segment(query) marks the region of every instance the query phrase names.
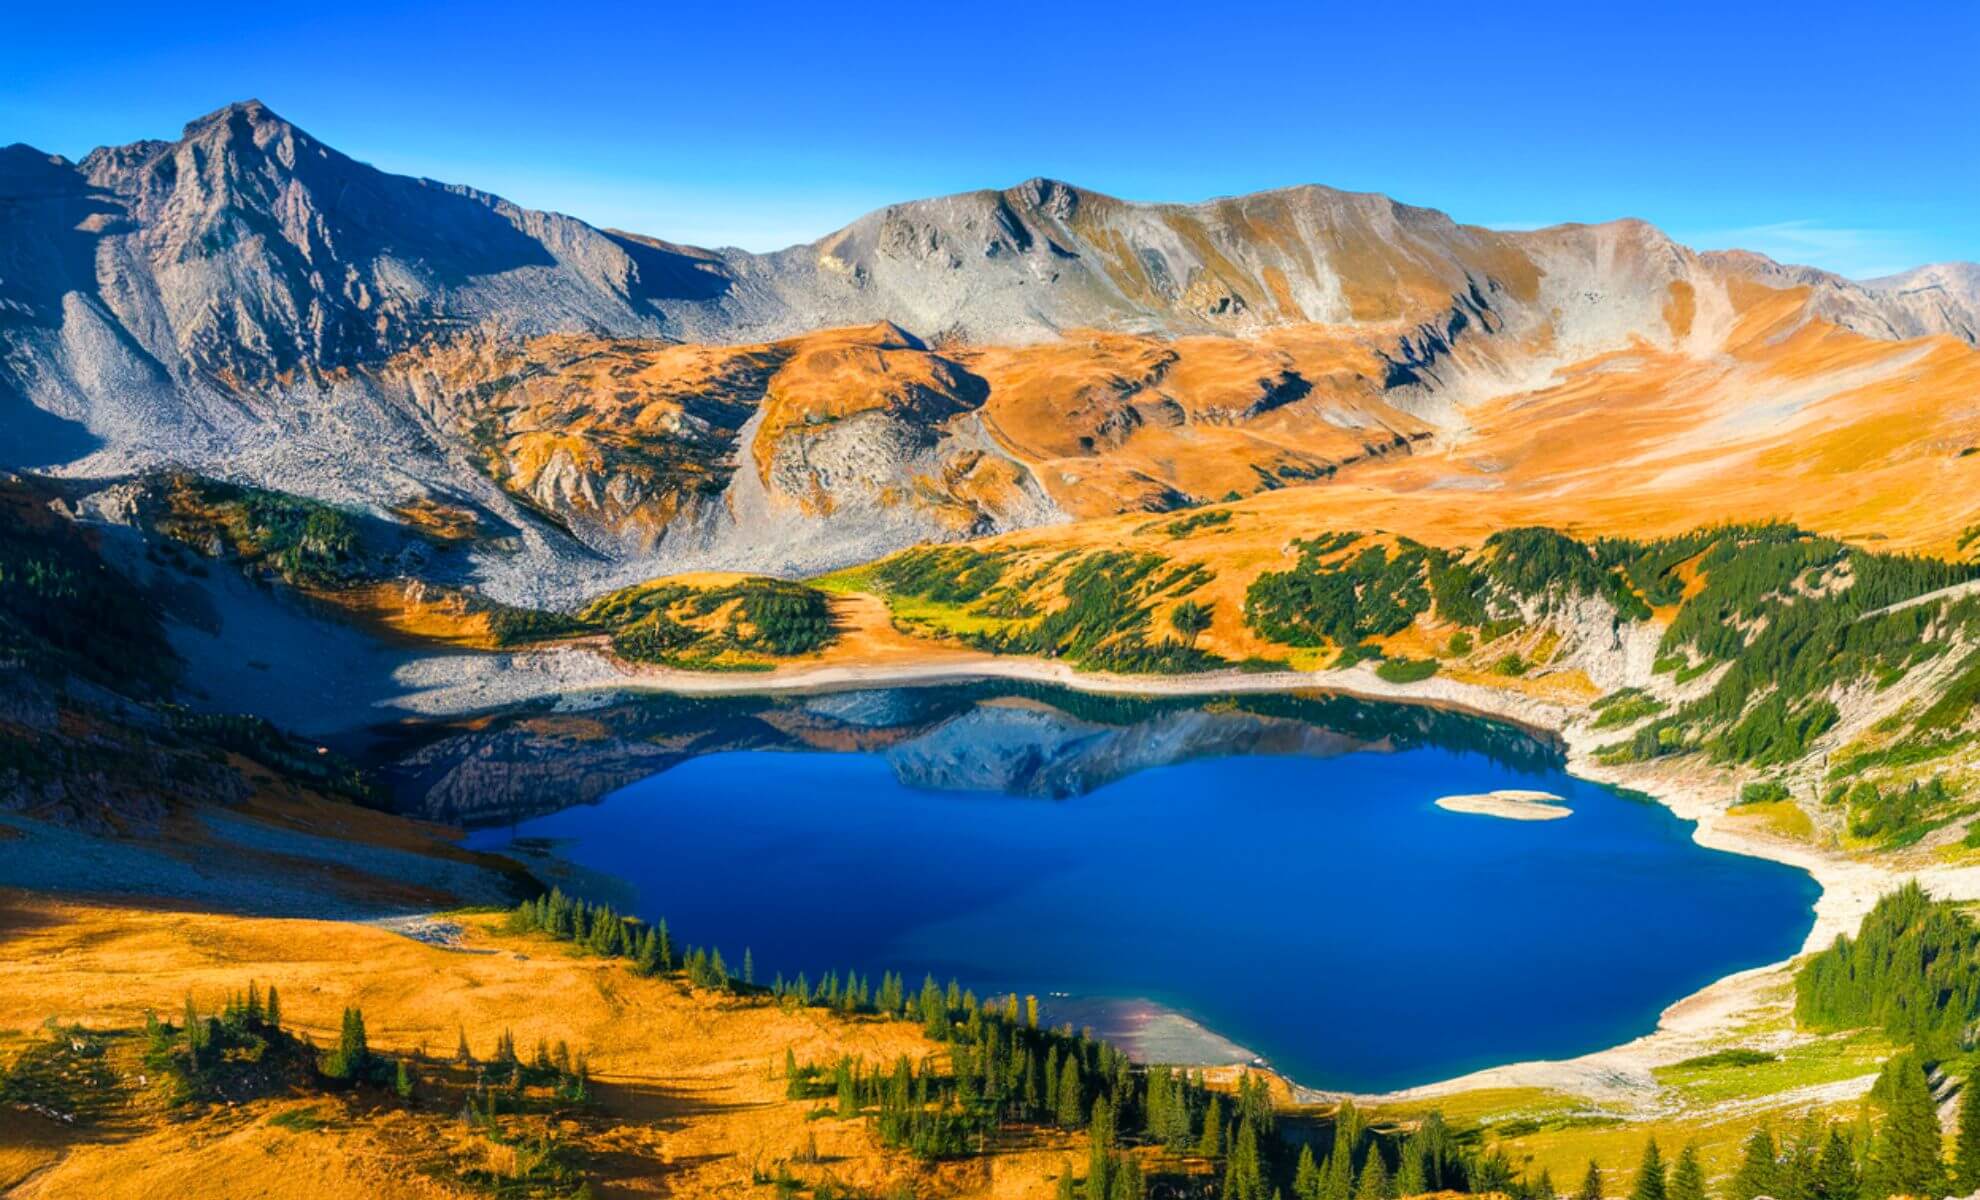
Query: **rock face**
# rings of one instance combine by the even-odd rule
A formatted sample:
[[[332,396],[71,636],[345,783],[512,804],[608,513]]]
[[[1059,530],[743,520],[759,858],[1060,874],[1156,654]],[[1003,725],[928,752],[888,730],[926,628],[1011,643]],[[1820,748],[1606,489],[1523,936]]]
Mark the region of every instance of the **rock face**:
[[[1497,233],[1375,195],[1301,187],[1191,205],[1129,203],[1051,180],[891,206],[816,242],[769,254],[696,250],[522,208],[470,188],[387,174],[342,155],[251,100],[193,121],[179,139],[100,149],[75,164],[19,145],[0,150],[0,462],[102,477],[169,463],[380,510],[430,500],[482,510],[522,534],[482,557],[483,586],[503,598],[539,600],[661,570],[716,564],[793,572],[831,566],[922,539],[972,535],[1109,511],[1156,509],[1330,477],[1340,467],[1464,427],[1479,402],[1540,385],[1565,366],[1641,345],[1710,359],[1759,293],[1799,295],[1800,317],[1882,340],[1940,334],[1980,342],[1980,268],[1956,263],[1862,284],[1744,254],[1695,254],[1640,221]]]

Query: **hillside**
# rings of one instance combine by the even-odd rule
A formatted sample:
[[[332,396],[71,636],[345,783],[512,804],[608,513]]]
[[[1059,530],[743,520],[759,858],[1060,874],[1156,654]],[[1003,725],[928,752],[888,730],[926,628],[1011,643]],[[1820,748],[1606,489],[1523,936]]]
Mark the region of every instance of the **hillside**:
[[[750,568],[786,574],[844,566],[903,546],[1318,484],[1331,493],[1371,472],[1378,490],[1494,491],[1541,468],[1548,496],[1599,426],[1605,467],[1622,432],[1646,481],[1692,482],[1708,493],[1763,467],[1738,511],[1783,516],[1789,491],[1764,468],[1892,470],[1964,450],[1977,325],[1971,268],[1956,263],[1862,284],[1740,253],[1694,253],[1640,222],[1495,232],[1378,196],[1308,186],[1192,205],[1130,203],[1049,180],[888,207],[814,243],[766,255],[695,250],[522,209],[474,189],[385,174],[336,152],[253,101],[193,121],[180,139],[101,149],[74,164],[16,145],[0,165],[0,403],[9,406],[0,459],[94,479],[171,465],[387,513],[437,503],[512,532],[473,547],[467,577],[494,600],[569,605],[603,587],[673,570]]]

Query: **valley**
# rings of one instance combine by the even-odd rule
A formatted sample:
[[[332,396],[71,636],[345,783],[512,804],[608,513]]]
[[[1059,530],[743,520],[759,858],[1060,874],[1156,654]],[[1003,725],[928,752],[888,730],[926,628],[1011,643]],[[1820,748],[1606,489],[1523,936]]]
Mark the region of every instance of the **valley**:
[[[0,1185],[14,1195],[917,1196],[1387,1200],[1440,1191],[1542,1198],[1629,1194],[1654,1137],[1699,1193],[1843,1200],[1940,1193],[1941,1149],[1980,1159],[1973,1047],[1980,833],[1980,273],[1959,262],[1861,281],[1737,251],[1692,251],[1643,221],[1492,230],[1377,195],[1305,186],[1190,204],[1131,202],[1051,180],[888,206],[816,241],[769,253],[695,248],[369,167],[250,101],[73,162],[16,144],[0,155]],[[1567,798],[1559,820],[1490,820],[1436,799],[1535,788]]]

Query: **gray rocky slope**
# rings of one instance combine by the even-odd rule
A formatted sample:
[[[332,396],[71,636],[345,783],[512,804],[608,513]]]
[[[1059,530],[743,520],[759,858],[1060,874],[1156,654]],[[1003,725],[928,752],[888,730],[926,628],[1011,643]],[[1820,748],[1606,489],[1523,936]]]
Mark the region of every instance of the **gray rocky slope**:
[[[816,242],[769,254],[691,249],[522,208],[474,189],[383,173],[333,150],[253,101],[192,121],[179,139],[100,149],[73,163],[18,144],[0,151],[0,463],[102,478],[169,463],[332,500],[386,506],[424,495],[481,508],[522,533],[481,568],[486,589],[513,599],[561,599],[603,581],[694,562],[784,570],[821,568],[941,531],[907,520],[768,513],[740,494],[697,514],[690,555],[578,540],[494,485],[459,438],[383,367],[397,353],[464,335],[501,339],[559,332],[732,343],[886,319],[920,335],[984,343],[1031,343],[1084,327],[1164,334],[1253,335],[1275,326],[1320,323],[1366,331],[1400,404],[1435,418],[1478,396],[1542,379],[1555,364],[1643,339],[1671,341],[1664,316],[1675,283],[1691,287],[1699,316],[1686,336],[1709,350],[1728,277],[1810,285],[1819,314],[1874,337],[1980,336],[1979,268],[1955,263],[1864,284],[1743,254],[1697,255],[1637,221],[1504,234],[1377,196],[1302,187],[1192,205],[1132,204],[1049,180],[892,206]],[[1010,523],[1053,520],[1050,504],[1028,503]]]

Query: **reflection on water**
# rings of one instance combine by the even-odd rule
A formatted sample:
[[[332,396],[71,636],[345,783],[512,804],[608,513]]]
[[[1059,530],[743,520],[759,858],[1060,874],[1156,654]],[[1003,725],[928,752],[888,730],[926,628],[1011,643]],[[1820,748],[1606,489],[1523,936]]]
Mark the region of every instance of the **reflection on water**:
[[[1266,1057],[1305,1085],[1369,1090],[1423,1082],[1502,1062],[1587,1052],[1650,1030],[1661,1008],[1716,977],[1792,954],[1812,922],[1813,881],[1781,865],[1701,849],[1668,810],[1565,775],[1555,746],[1508,726],[1432,709],[1308,695],[1134,700],[1004,684],[771,699],[651,700],[576,713],[516,713],[469,728],[428,729],[401,745],[395,779],[402,803],[427,815],[479,823],[471,845],[498,849],[522,839],[555,847],[557,876],[739,960],[748,947],[760,974],[928,972],[989,994],[1015,990],[1095,1006],[1151,1031],[1148,1046],[1202,1044],[1190,1022]],[[1443,811],[1439,795],[1531,787],[1563,795],[1574,815],[1538,824]]]
[[[1240,694],[1211,698],[1098,696],[1039,684],[984,683],[972,685],[851,691],[816,695],[713,697],[646,696],[574,713],[531,708],[472,723],[417,726],[391,731],[395,752],[386,776],[401,809],[427,818],[477,825],[504,823],[587,802],[694,756],[739,749],[859,751],[885,754],[902,780],[929,789],[987,790],[1043,797],[1074,797],[1143,769],[1210,756],[1244,754],[1325,757],[1362,749],[1401,751],[1428,745],[1471,751],[1509,767],[1534,771],[1557,769],[1563,760],[1556,742],[1499,722],[1427,706],[1382,703],[1323,693]]]

